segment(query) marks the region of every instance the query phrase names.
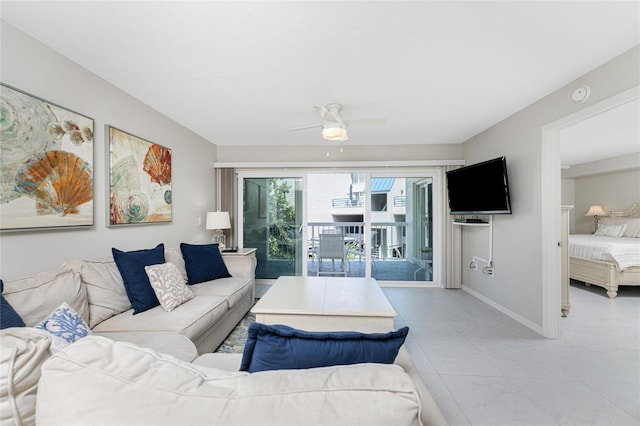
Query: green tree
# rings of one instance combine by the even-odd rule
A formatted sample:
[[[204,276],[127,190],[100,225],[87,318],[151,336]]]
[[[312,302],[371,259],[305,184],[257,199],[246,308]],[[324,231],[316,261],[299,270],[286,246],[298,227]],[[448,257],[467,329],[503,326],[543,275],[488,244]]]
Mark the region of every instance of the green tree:
[[[295,208],[286,196],[291,192],[291,186],[286,180],[278,178],[269,178],[268,210],[269,232],[269,258],[291,258],[293,254],[292,250],[286,249],[293,246],[293,238],[295,226]]]

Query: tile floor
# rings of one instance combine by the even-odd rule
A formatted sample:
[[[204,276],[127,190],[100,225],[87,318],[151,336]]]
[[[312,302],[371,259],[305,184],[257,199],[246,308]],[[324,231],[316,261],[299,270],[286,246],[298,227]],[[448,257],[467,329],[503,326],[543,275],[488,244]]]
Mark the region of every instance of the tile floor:
[[[574,284],[571,288],[571,311],[568,317],[562,319],[562,338],[550,340],[542,337],[462,290],[399,288],[383,288],[398,313],[397,326],[409,325],[410,332],[406,345],[426,383],[451,425],[640,425],[640,287],[622,287],[617,299],[609,299],[602,288]]]

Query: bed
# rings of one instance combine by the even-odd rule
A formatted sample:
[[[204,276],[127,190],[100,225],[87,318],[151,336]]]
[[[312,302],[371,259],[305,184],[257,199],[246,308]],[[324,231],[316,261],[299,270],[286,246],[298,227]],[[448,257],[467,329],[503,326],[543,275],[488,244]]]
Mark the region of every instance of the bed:
[[[640,203],[636,203],[629,210],[619,211],[611,211],[608,217],[603,220],[595,234],[585,235],[569,235],[569,255],[570,259],[569,272],[571,279],[581,281],[588,285],[596,285],[604,288],[609,298],[615,298],[620,285],[640,286]]]

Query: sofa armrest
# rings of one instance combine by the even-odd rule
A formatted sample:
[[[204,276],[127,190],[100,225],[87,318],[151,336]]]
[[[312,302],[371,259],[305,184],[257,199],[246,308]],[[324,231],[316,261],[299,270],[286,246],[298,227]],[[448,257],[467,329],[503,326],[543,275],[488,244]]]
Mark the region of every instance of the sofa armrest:
[[[225,256],[223,253],[223,259],[226,266],[229,272],[232,276],[245,277],[250,277],[253,281],[255,278],[255,272],[257,261],[255,257],[251,256]]]
[[[397,357],[395,363],[403,368],[405,372],[409,375],[417,389],[418,393],[420,397],[422,406],[421,418],[423,426],[446,426],[448,423],[436,402],[423,381],[417,368],[413,362],[405,346],[401,347]]]

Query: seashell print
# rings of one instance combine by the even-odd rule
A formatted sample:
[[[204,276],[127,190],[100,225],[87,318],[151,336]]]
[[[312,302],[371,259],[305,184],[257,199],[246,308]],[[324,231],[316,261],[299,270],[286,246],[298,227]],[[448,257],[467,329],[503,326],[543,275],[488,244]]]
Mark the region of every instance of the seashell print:
[[[61,125],[57,122],[49,123],[48,130],[51,136],[59,142],[65,134],[69,134],[69,139],[73,145],[78,146],[85,142],[91,142],[93,139],[93,131],[87,126],[81,129],[78,125],[69,119],[65,119]]]
[[[93,199],[93,179],[91,166],[85,160],[70,152],[55,150],[37,153],[30,158],[17,170],[16,176],[15,191],[36,200],[37,204],[42,205],[36,210],[40,214],[45,214],[47,208],[59,215],[77,214],[79,206]]]
[[[57,140],[61,140],[65,133],[64,129],[58,123],[52,122],[53,123],[49,123],[48,128],[49,133],[53,138]]]
[[[18,169],[26,160],[36,152],[44,151],[52,148],[55,144],[55,140],[48,131],[48,123],[55,120],[54,115],[44,105],[41,101],[24,95],[7,87],[0,86],[0,202],[5,203],[17,198],[22,195],[14,191],[15,183],[15,176]]]
[[[72,121],[68,119],[64,119],[62,124],[62,128],[63,128],[65,132],[70,133],[75,131],[79,131],[80,129],[78,125]]]
[[[128,156],[121,159],[116,163],[111,166],[111,180],[110,184],[111,188],[111,192],[117,192],[134,189],[140,189],[141,185],[139,175],[136,173],[139,168],[138,164],[133,156]]]
[[[80,131],[76,130],[75,131],[69,132],[70,140],[73,144],[77,146],[83,143],[85,141],[84,140]]]
[[[171,181],[171,151],[168,149],[158,145],[153,144],[149,148],[145,156],[143,166],[143,170],[151,177],[151,181],[163,185],[169,184]]]
[[[93,141],[93,133],[92,129],[86,126],[84,126],[81,132],[83,139],[88,142]]]
[[[123,191],[116,193],[112,192],[110,196],[110,224],[116,224],[139,223],[145,221],[149,213],[149,201],[146,195],[140,191],[132,190],[134,191]]]

